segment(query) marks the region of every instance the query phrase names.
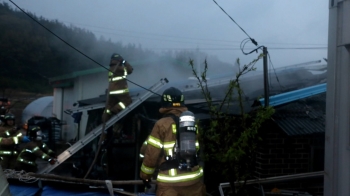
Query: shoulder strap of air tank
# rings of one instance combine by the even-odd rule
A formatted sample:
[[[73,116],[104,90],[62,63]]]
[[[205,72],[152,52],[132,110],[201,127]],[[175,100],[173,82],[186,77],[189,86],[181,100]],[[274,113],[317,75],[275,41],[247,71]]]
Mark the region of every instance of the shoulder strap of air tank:
[[[178,145],[179,148],[180,146],[180,142],[179,144],[180,140],[179,127],[179,117],[174,114],[168,113],[170,114],[166,114],[167,117],[171,117],[175,123],[176,127],[176,141]]]
[[[172,160],[167,160],[160,165],[159,168],[161,171],[165,171],[170,169],[177,168],[179,164],[177,159],[170,159]],[[170,117],[171,117],[176,125],[176,137],[178,142],[179,140],[179,117],[173,114],[169,113],[164,115],[163,118]]]
[[[179,117],[174,114],[168,113],[170,114],[165,114],[164,117],[171,117],[175,123],[176,125],[177,132],[178,134],[179,124]]]

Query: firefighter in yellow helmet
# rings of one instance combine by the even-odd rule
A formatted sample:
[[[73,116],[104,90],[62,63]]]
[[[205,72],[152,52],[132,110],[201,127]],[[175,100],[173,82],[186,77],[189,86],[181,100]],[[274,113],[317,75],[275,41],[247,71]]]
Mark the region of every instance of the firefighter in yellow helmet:
[[[26,144],[21,144],[19,147],[19,154],[15,165],[15,169],[18,170],[23,170],[27,172],[36,172],[37,168],[36,159],[39,158],[46,161],[51,164],[55,164],[56,160],[54,157],[55,156],[52,150],[49,149],[43,145],[42,138],[42,132],[40,127],[38,126],[34,126],[28,130],[27,134],[31,140],[32,141]]]
[[[162,195],[173,196],[182,195],[201,196],[206,194],[206,189],[203,183],[203,169],[194,161],[184,161],[183,156],[179,154],[179,146],[181,135],[179,137],[179,128],[181,125],[181,117],[179,124],[177,119],[187,112],[193,114],[187,110],[184,104],[184,97],[182,93],[178,88],[170,87],[163,92],[161,99],[161,107],[158,111],[165,116],[157,121],[153,128],[148,140],[143,162],[141,166],[140,177],[145,181],[150,181],[153,174],[158,167],[159,169],[157,179],[157,188],[156,195]],[[192,142],[195,153],[199,148],[198,140],[195,136]],[[161,161],[158,161],[159,156],[161,156]]]
[[[112,115],[116,114],[132,103],[132,100],[129,94],[129,91],[126,79],[127,75],[131,74],[134,68],[126,61],[125,61],[121,55],[114,53],[111,57],[109,70],[108,75],[109,84],[108,91],[109,95],[108,96],[108,102],[104,112],[102,118],[104,122],[108,121]]]

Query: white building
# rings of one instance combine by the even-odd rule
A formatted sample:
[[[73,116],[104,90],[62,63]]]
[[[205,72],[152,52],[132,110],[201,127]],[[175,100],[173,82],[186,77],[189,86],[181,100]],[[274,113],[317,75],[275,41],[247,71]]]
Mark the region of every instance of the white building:
[[[50,82],[54,89],[53,110],[53,114],[55,114],[58,119],[68,122],[62,128],[62,139],[66,141],[73,139],[77,136],[79,138],[85,134],[86,126],[84,126],[80,126],[79,135],[77,135],[77,126],[75,125],[73,117],[69,114],[68,114],[63,111],[76,107],[75,103],[80,100],[95,98],[104,95],[107,88],[108,83],[107,76],[108,73],[106,69],[100,68],[91,69],[83,71],[73,72],[72,73],[50,79]],[[82,113],[81,124],[85,125],[88,118],[86,111]]]

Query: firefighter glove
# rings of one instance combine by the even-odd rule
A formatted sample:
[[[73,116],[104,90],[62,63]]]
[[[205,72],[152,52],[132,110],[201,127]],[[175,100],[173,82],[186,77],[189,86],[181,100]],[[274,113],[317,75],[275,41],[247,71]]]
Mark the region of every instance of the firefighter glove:
[[[52,165],[53,165],[58,161],[56,159],[52,158],[51,158],[47,161]]]
[[[124,66],[126,62],[124,59],[121,59],[119,65],[120,66]]]
[[[151,183],[151,179],[148,179],[144,180],[143,178],[143,183],[147,189],[150,189],[152,187],[150,183]]]
[[[150,181],[152,177],[152,175],[147,174],[141,171],[140,172],[140,177],[141,179],[146,181]]]
[[[28,136],[22,136],[21,141],[21,142],[26,143],[30,142],[31,141]]]

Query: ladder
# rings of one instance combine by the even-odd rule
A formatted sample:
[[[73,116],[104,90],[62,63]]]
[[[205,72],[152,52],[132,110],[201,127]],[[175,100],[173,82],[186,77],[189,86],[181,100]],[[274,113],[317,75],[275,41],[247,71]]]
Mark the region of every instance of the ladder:
[[[70,115],[74,113],[85,111],[98,109],[103,108],[105,107],[105,103],[97,103],[99,104],[94,104],[86,106],[79,107],[74,109],[68,109],[64,111],[65,113]]]
[[[55,164],[51,165],[49,164],[45,167],[37,172],[41,174],[50,172],[55,168],[61,164],[70,157],[81,149],[87,144],[97,137],[102,133],[103,124],[101,124],[86,135],[70,147],[64,151],[57,157],[57,161]],[[166,78],[162,79],[151,87],[147,92],[136,98],[136,100],[134,101],[128,106],[123,110],[115,115],[114,115],[107,121],[105,125],[105,129],[108,129],[110,127],[127,114],[134,109],[153,94],[155,92],[161,88],[165,83],[168,83],[168,81]]]

